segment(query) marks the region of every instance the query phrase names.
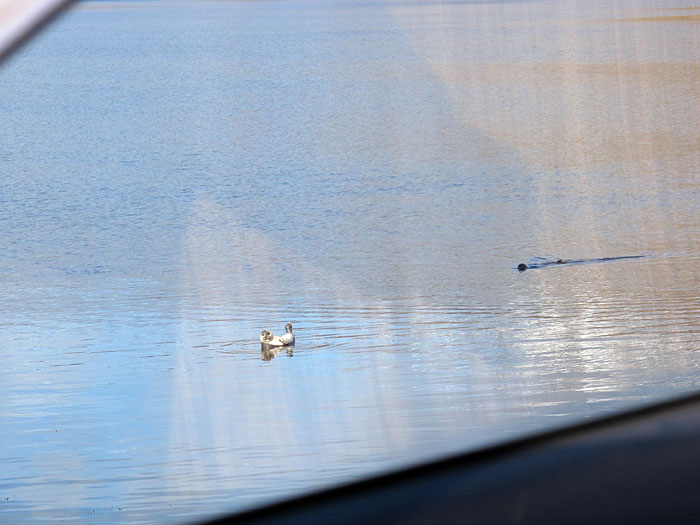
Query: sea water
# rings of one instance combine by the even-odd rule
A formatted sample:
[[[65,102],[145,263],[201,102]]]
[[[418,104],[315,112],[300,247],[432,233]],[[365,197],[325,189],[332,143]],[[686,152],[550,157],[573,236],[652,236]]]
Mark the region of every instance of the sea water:
[[[683,394],[700,385],[700,152],[698,140],[700,67],[699,9],[686,1],[542,2],[320,1],[298,2],[81,2],[0,68],[0,522],[185,522],[243,508]],[[262,354],[258,335],[263,328],[279,335],[291,320],[297,340],[294,350]],[[632,256],[642,257],[517,271],[518,263],[534,260],[585,260]]]

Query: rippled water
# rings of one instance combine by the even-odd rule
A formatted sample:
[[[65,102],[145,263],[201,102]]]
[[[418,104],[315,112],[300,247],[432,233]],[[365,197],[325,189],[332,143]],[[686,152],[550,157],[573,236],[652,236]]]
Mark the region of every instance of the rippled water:
[[[83,2],[0,69],[2,125],[0,131],[0,521],[126,522],[185,521],[245,507],[456,451],[477,447],[692,390],[699,386],[700,287],[699,10],[688,2],[627,1],[613,3],[549,2]],[[293,353],[261,354],[258,336],[263,327],[280,334],[288,320],[294,322],[297,344]],[[610,258],[632,255],[643,258],[558,265],[518,273],[519,262]]]

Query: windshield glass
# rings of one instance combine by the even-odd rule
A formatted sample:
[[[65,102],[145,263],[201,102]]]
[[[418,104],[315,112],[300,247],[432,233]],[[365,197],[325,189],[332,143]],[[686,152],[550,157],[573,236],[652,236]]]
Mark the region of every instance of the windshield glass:
[[[699,8],[683,0],[452,2],[326,0],[298,2],[81,1],[0,68],[0,342],[4,353],[0,374],[0,512],[9,521],[185,522],[280,499],[379,472],[672,397],[697,388],[700,291]],[[261,330],[283,337],[291,321],[295,345],[261,345]]]

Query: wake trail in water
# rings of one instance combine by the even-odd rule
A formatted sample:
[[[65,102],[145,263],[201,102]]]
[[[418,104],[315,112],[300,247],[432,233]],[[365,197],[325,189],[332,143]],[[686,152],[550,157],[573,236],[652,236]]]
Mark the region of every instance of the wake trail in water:
[[[628,256],[606,257],[602,258],[580,259],[571,260],[565,259],[556,259],[556,260],[538,257],[531,260],[529,264],[521,263],[516,267],[520,271],[524,271],[528,269],[536,269],[554,266],[571,265],[578,264],[595,263],[608,262],[626,259],[637,259],[647,257],[646,255],[632,255]]]

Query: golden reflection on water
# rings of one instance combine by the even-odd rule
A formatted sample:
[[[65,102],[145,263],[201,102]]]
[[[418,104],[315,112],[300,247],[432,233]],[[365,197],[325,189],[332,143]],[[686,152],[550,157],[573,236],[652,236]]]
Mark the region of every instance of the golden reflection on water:
[[[674,16],[644,17],[637,18],[621,19],[615,21],[622,22],[694,22],[692,23],[700,22],[700,15],[676,15]]]
[[[694,173],[697,167],[698,138],[700,67],[697,61],[700,25],[694,23],[699,15],[636,17],[632,15],[651,11],[629,5],[617,8],[617,18],[601,18],[610,13],[608,4],[596,12],[595,7],[565,2],[552,6],[553,16],[543,22],[539,5],[487,4],[448,4],[438,7],[395,8],[392,12],[412,43],[415,51],[444,83],[450,97],[452,109],[462,121],[518,151],[532,168],[547,169],[566,167],[576,169],[629,166],[643,161],[668,160],[676,173]],[[490,54],[482,53],[484,42],[489,42]],[[421,30],[427,22],[434,27],[432,31]]]

